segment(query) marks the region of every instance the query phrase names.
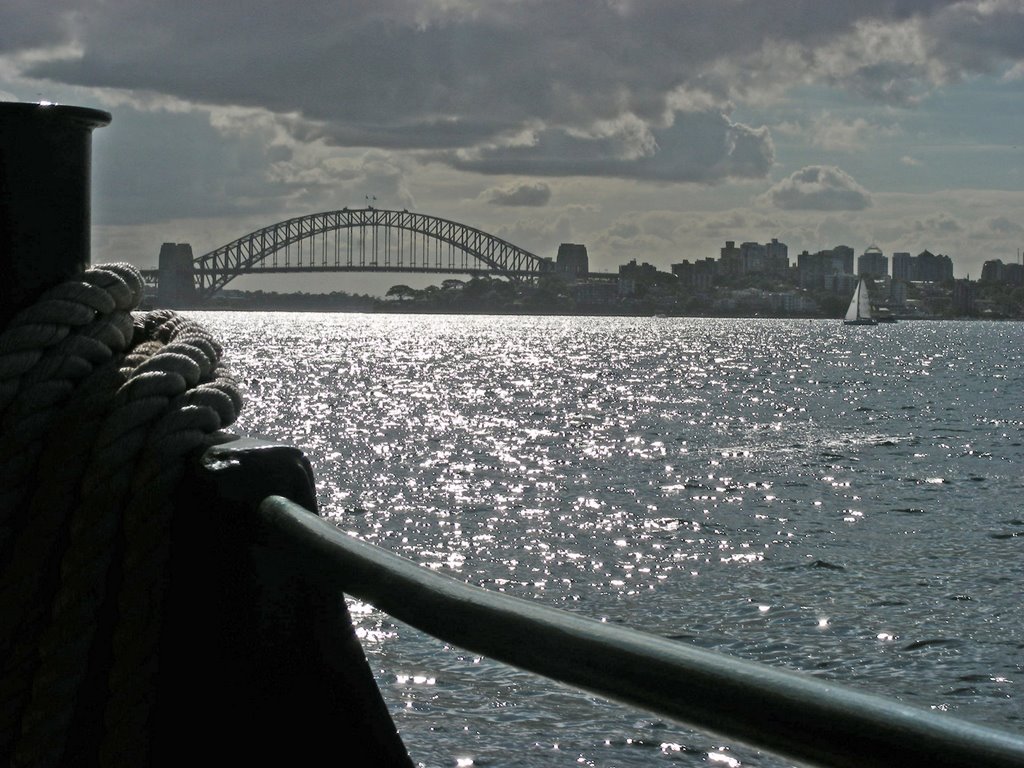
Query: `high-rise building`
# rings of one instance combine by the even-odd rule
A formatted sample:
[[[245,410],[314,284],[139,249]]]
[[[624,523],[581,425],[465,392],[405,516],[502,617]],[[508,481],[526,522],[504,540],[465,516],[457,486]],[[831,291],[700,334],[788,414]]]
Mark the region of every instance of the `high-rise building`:
[[[745,242],[740,245],[740,254],[741,274],[759,273],[766,272],[765,267],[766,251],[765,246],[755,242]]]
[[[951,259],[944,255],[936,255],[926,250],[915,257],[917,280],[924,282],[947,282],[953,280],[953,267]]]
[[[772,238],[771,242],[765,245],[766,257],[766,271],[772,274],[781,275],[785,274],[789,269],[788,248],[786,244],[779,242],[776,238]]]
[[[913,264],[910,252],[894,252],[892,259],[892,276],[894,280],[900,280],[909,281],[915,279],[911,275]]]
[[[878,278],[888,275],[888,259],[876,245],[872,245],[866,249],[864,253],[858,257],[857,264],[857,274],[863,277]]]
[[[742,273],[742,259],[740,249],[736,247],[735,241],[726,241],[725,246],[720,251],[720,260],[723,273],[729,275],[738,275]]]
[[[852,275],[852,249],[844,246],[840,246],[834,249],[821,251],[811,254],[805,250],[798,257],[798,264],[799,278],[801,287],[818,289],[826,287],[825,282],[831,275],[844,274]],[[834,285],[834,281],[830,281],[828,285]]]
[[[697,290],[707,290],[713,286],[719,264],[711,257],[691,263],[687,260],[671,265],[671,272],[678,277],[681,285]]]
[[[976,295],[975,288],[976,284],[968,280],[956,280],[953,285],[952,297],[953,309],[956,315],[975,315],[975,299]]]
[[[1024,284],[1024,265],[1017,263],[1004,264],[1000,259],[985,261],[981,276],[981,282],[988,283],[1000,283],[1018,285]]]
[[[927,250],[911,258],[910,253],[893,253],[893,278],[907,281],[940,283],[953,280],[953,267],[952,260],[947,255],[936,255]]]
[[[837,245],[832,250],[833,255],[841,259],[843,273],[854,274],[854,251],[851,247],[843,245]]]

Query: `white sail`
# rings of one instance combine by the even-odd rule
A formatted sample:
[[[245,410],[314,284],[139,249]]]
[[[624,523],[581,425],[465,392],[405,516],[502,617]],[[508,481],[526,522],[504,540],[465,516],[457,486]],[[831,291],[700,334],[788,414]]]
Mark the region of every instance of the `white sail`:
[[[870,306],[870,300],[866,281],[862,278],[859,282],[850,302],[844,321],[848,323],[873,323]]]

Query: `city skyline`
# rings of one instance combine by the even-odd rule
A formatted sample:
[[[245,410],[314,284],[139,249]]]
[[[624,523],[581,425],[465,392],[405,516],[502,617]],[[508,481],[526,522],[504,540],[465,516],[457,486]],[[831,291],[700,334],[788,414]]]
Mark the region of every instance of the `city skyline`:
[[[875,244],[887,254],[928,250],[952,257],[958,277],[979,277],[985,260],[1015,261],[1024,242],[1024,158],[1018,135],[1024,116],[1024,5],[1018,0],[831,2],[503,2],[434,1],[336,4],[133,3],[60,0],[46,7],[19,1],[0,7],[0,99],[70,103],[110,110],[115,120],[94,134],[94,259],[154,267],[161,242],[191,242],[198,255],[262,226],[305,213],[366,205],[415,210],[475,226],[544,256],[553,256],[560,242],[586,243],[593,269],[610,271],[633,258],[669,270],[671,263],[714,256],[725,240],[757,241],[776,236],[796,253],[847,244],[860,253]],[[359,281],[339,277],[340,290]]]

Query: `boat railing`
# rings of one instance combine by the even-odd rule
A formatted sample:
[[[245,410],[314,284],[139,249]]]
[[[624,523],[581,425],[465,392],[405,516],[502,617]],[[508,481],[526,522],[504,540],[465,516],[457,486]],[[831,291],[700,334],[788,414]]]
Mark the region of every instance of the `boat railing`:
[[[464,583],[355,538],[289,500],[273,495],[259,504],[256,513],[263,541],[276,540],[295,568],[321,588],[363,600],[400,621],[449,644],[690,726],[812,766],[1024,766],[1024,737],[984,727],[942,713],[911,706],[802,673],[745,660]]]

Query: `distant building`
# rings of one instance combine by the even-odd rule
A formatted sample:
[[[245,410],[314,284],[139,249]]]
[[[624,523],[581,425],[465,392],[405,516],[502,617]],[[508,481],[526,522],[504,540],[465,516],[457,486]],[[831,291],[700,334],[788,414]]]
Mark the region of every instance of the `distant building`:
[[[908,253],[893,253],[893,278],[906,281],[936,283],[948,282],[953,280],[953,265],[950,257],[943,255],[936,255],[926,250],[913,257]]]
[[[708,258],[691,264],[688,260],[672,265],[671,270],[673,274],[677,276],[681,285],[698,291],[709,290],[714,286],[718,265],[714,259]]]
[[[894,252],[892,259],[892,276],[894,280],[899,280],[908,281],[912,279],[911,274],[912,267],[911,254],[908,252]]]
[[[1003,275],[1004,263],[998,259],[986,261],[983,265],[980,282],[996,284],[1004,282]]]
[[[820,308],[817,302],[803,293],[795,292],[788,292],[771,294],[770,298],[771,302],[772,310],[777,313],[790,314],[809,314],[817,312]]]
[[[646,282],[656,282],[659,272],[657,267],[645,262],[638,265],[635,258],[628,263],[620,266],[619,271],[620,280],[624,278],[634,280],[641,283]]]
[[[788,246],[774,238],[769,243],[765,245],[766,257],[766,271],[771,274],[778,275],[783,275],[788,272],[790,266],[788,256]]]
[[[788,247],[773,237],[770,243],[764,244],[750,241],[741,243],[737,248],[735,241],[726,241],[725,246],[720,251],[720,265],[722,274],[733,276],[751,274],[763,274],[784,275],[789,268]]]
[[[953,267],[951,259],[947,256],[933,254],[926,250],[916,256],[917,279],[923,282],[931,282],[936,283],[953,281]]]
[[[822,287],[834,294],[843,295],[852,294],[857,285],[858,277],[850,273],[834,273],[824,277]]]
[[[1024,265],[1016,263],[1006,264],[997,259],[984,262],[980,281],[984,283],[997,284],[1024,285]]]
[[[571,287],[571,292],[578,305],[605,305],[613,303],[618,297],[619,291],[616,283],[605,280],[594,280],[590,281],[580,281]]]
[[[742,274],[742,259],[741,250],[735,246],[735,241],[726,241],[725,246],[720,251],[720,263],[723,274],[733,276]]]
[[[586,276],[589,272],[589,260],[586,246],[581,244],[567,243],[561,243],[558,249],[555,266],[556,272],[577,276]]]
[[[765,246],[755,242],[745,242],[740,245],[740,256],[741,274],[764,273],[765,269],[766,251]]]
[[[852,275],[852,249],[843,246],[834,249],[825,250],[812,254],[805,250],[798,257],[799,284],[803,288],[819,289],[826,288],[826,280],[832,276],[845,274]]]
[[[873,245],[866,249],[864,253],[857,259],[857,274],[862,277],[875,278],[880,278],[888,275],[888,259],[877,246]]]
[[[976,314],[975,300],[976,296],[976,283],[968,280],[956,280],[953,285],[952,298],[954,313],[959,316],[970,316]]]
[[[907,302],[908,297],[907,282],[895,279],[890,283],[889,290],[889,303],[891,307],[901,308],[905,307]]]
[[[638,265],[635,258],[628,263],[619,267],[618,275],[619,295],[626,297],[634,296],[638,293],[641,286],[647,287],[668,282],[673,282],[677,279],[673,274],[660,271],[655,266],[645,262]]]
[[[840,259],[843,267],[842,272],[849,274],[854,274],[854,251],[851,247],[843,245],[837,245],[832,250],[834,257]]]

